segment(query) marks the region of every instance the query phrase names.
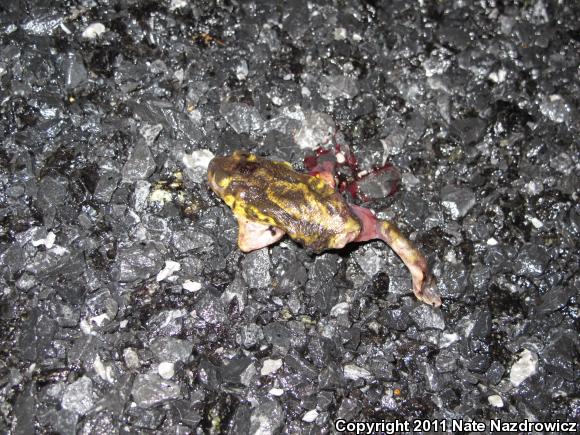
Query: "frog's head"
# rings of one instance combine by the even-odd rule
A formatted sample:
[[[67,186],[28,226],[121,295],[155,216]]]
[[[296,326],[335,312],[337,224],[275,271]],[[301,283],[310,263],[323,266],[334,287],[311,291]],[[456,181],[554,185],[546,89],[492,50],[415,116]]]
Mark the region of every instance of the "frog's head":
[[[229,186],[235,181],[242,184],[250,178],[255,170],[259,165],[257,161],[257,156],[243,151],[236,151],[233,155],[215,157],[211,160],[208,166],[208,183],[214,192],[223,199],[226,194]]]
[[[208,182],[211,188],[218,196],[222,197],[225,190],[231,181],[231,173],[229,161],[231,160],[231,157],[214,157],[209,163],[207,172]]]

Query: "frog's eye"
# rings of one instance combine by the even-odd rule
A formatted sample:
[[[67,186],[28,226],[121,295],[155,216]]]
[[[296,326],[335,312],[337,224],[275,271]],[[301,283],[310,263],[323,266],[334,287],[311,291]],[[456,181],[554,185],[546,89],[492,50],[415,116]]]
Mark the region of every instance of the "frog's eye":
[[[237,166],[236,168],[237,170],[240,174],[245,176],[250,175],[259,167],[259,163],[254,161],[247,160],[245,161],[240,161]]]

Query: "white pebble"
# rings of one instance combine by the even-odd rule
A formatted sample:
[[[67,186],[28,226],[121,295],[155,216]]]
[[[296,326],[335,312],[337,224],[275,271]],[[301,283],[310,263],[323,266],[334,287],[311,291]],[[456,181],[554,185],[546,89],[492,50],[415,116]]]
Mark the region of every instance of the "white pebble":
[[[309,423],[314,422],[318,416],[318,410],[317,412],[316,408],[305,413],[302,419],[302,421]]]
[[[193,168],[200,167],[206,169],[208,166],[210,161],[213,159],[214,155],[211,151],[203,149],[194,151],[190,154],[184,154],[182,161],[187,168]]]
[[[171,276],[175,272],[179,271],[181,269],[181,265],[178,263],[171,260],[167,260],[166,262],[165,260],[165,265],[164,269],[160,271],[157,275],[156,280],[158,282],[160,282],[166,279]]]
[[[125,348],[123,352],[123,356],[125,363],[126,367],[130,369],[136,369],[140,367],[140,362],[139,357],[137,353],[134,349],[130,348]]]
[[[346,314],[348,313],[350,309],[350,305],[346,302],[337,303],[337,304],[331,308],[330,315],[332,317],[336,317],[340,315]]]
[[[94,39],[100,36],[106,32],[106,27],[101,23],[97,22],[90,25],[83,31],[82,36],[83,38],[88,39]]]
[[[201,283],[188,280],[186,280],[182,285],[183,289],[189,292],[195,292],[199,291],[202,287]]]
[[[158,374],[164,379],[168,380],[170,379],[174,376],[175,372],[174,367],[174,363],[170,362],[161,362],[158,367]]]
[[[368,379],[372,377],[371,373],[367,370],[363,368],[357,366],[353,364],[348,364],[344,366],[344,375],[346,379],[357,380],[361,378]]]
[[[492,395],[488,397],[488,400],[489,404],[495,407],[500,408],[504,406],[504,403],[502,399],[499,395]]]
[[[526,349],[519,354],[519,359],[512,365],[510,373],[510,381],[514,386],[518,386],[526,379],[536,373],[537,370],[538,356],[534,353]]]
[[[36,247],[42,245],[44,245],[47,249],[51,249],[53,247],[56,237],[55,235],[51,230],[44,239],[32,240],[32,245]]]
[[[282,367],[282,360],[280,359],[272,360],[274,359],[266,359],[263,363],[263,365],[260,373],[261,373],[262,376],[269,375],[275,372]]]

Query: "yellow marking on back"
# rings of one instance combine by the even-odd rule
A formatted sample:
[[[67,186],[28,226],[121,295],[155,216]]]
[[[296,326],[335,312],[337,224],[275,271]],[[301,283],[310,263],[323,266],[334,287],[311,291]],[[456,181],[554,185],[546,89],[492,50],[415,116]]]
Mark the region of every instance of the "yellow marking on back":
[[[303,221],[322,224],[321,231],[341,232],[338,236],[343,235],[343,217],[334,211],[329,210],[328,201],[333,201],[334,190],[323,181],[313,177],[309,177],[303,182],[277,180],[275,184],[269,187],[266,193],[268,198],[271,202],[287,212],[297,221]],[[305,233],[290,234],[298,238],[306,245],[315,245],[323,235],[315,232]],[[346,221],[349,228],[356,232],[360,231],[359,222],[352,218]],[[288,191],[288,195],[283,194]]]

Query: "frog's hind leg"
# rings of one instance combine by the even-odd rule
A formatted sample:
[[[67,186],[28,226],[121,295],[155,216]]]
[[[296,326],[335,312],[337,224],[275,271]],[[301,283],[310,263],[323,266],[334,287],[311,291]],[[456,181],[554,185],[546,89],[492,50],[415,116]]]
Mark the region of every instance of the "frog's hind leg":
[[[241,251],[248,252],[259,249],[277,242],[280,238],[284,236],[285,232],[278,228],[273,226],[249,220],[244,217],[238,217],[238,222],[239,226],[238,231],[238,246]]]
[[[380,239],[386,242],[395,252],[400,257],[411,273],[414,293],[418,299],[426,303],[437,307],[441,305],[441,297],[434,291],[435,283],[435,279],[431,274],[425,258],[412,242],[405,237],[395,225],[385,220],[378,220],[374,215],[371,210],[354,205],[350,206],[361,222],[362,228],[358,238],[354,241],[365,241],[375,239]]]

